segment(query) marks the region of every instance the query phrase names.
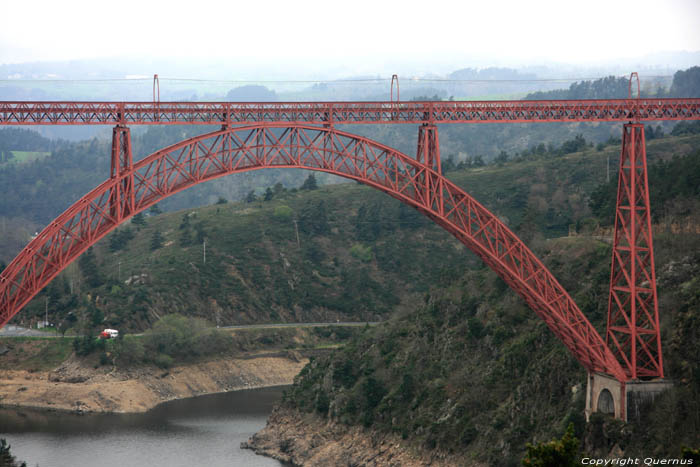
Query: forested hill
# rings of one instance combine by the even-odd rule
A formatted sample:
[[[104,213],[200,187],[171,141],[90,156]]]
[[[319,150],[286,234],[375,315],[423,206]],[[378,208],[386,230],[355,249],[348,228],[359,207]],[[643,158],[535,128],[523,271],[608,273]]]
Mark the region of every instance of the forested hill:
[[[28,241],[31,235],[42,228],[71,205],[108,177],[111,141],[95,138],[87,141],[75,142],[45,139],[33,130],[2,128],[0,132],[0,186],[4,188],[0,201],[0,261],[10,261]],[[297,187],[303,183],[305,175],[297,171],[277,170],[248,173],[235,178],[227,177],[194,187],[164,201],[159,207],[163,210],[174,210],[211,204],[222,198],[229,200],[241,200],[252,191],[262,195],[266,187],[281,183],[288,188]],[[211,130],[200,126],[169,126],[134,130],[132,136],[135,161],[159,149],[184,139]],[[335,177],[320,173],[318,183],[331,183]]]
[[[109,166],[110,141],[96,138],[76,143],[47,139],[30,130],[3,128],[0,132],[0,186],[9,187],[0,199],[0,217],[2,233],[10,237],[9,242],[0,242],[0,259],[9,259],[22,245],[19,237],[25,238],[55,217],[106,177]],[[441,151],[444,160],[451,159],[456,163],[479,159],[488,162],[504,153],[513,158],[543,144],[549,150],[581,134],[588,142],[601,143],[620,136],[619,125],[553,124],[495,125],[444,125],[440,127]],[[160,208],[168,211],[210,204],[222,197],[228,200],[241,200],[252,190],[259,195],[269,186],[280,182],[288,189],[300,186],[304,177],[297,172],[276,170],[251,173],[234,179],[227,177],[195,187],[165,201]],[[200,126],[164,126],[133,129],[134,158],[139,159],[159,149],[192,136],[214,129]],[[528,95],[528,98],[593,98],[626,97],[627,79],[609,77],[601,80],[575,83],[568,89]],[[353,127],[349,131],[374,139],[408,154],[415,153],[416,127],[402,125]],[[654,89],[654,95],[675,96],[700,96],[700,66],[675,73],[670,90]],[[467,69],[455,72],[453,79],[509,77],[507,70],[488,69],[479,71]],[[318,175],[318,182],[322,184],[338,181],[332,175]],[[670,132],[673,122],[662,125],[663,131]],[[264,90],[256,90],[258,97],[265,99]],[[231,99],[238,95],[232,91]]]
[[[315,427],[344,425],[372,430],[380,440],[390,433],[405,440],[407,448],[450,465],[519,466],[528,444],[541,442],[539,461],[556,452],[556,461],[526,465],[578,465],[582,457],[604,458],[696,456],[686,447],[697,448],[700,437],[700,340],[700,194],[697,176],[700,172],[700,140],[696,136],[658,140],[648,145],[651,164],[649,176],[653,192],[656,260],[665,372],[676,385],[644,410],[641,420],[627,424],[596,413],[587,424],[583,416],[586,372],[547,327],[491,269],[462,269],[430,289],[415,312],[394,313],[388,322],[367,332],[327,358],[316,360],[306,367],[286,396],[278,420],[313,419]],[[597,230],[613,219],[595,198],[591,212],[582,215],[575,235],[546,239],[542,235],[560,215],[577,216],[576,206],[586,210],[588,186],[600,173],[599,159],[586,150],[566,156],[543,158],[535,165],[523,159],[485,168],[476,178],[467,173],[453,175],[499,213],[514,212],[519,199],[528,214],[520,218],[517,231],[543,260],[601,334],[605,331],[611,249],[610,229]],[[280,430],[287,438],[279,440],[278,451],[285,453],[317,453],[313,446],[298,445],[289,425]],[[543,443],[562,436],[571,424],[576,439],[571,450],[563,451],[561,442]],[[615,198],[604,182],[594,191]],[[320,434],[332,439],[337,428]],[[531,218],[530,209],[540,213]]]
[[[627,98],[629,94],[629,78],[610,76],[602,79],[590,81],[583,81],[572,83],[568,89],[563,89],[530,93],[525,98],[526,100],[573,99],[620,99]],[[641,91],[641,97],[658,97],[662,98],[673,97],[700,97],[700,67],[696,66],[685,70],[679,70],[674,74],[673,81],[668,90],[659,83],[655,86],[649,82],[644,82],[645,86]],[[632,86],[633,96],[636,96],[636,81],[633,81]]]
[[[320,187],[311,176],[297,189],[285,189],[280,183],[238,203],[221,200],[220,204],[170,213],[152,211],[117,229],[63,273],[15,319],[27,323],[43,316],[47,298],[54,321],[70,328],[74,317],[90,315],[96,326],[112,326],[131,331],[146,329],[164,313],[177,312],[219,320],[224,324],[289,321],[385,319],[394,309],[415,309],[416,297],[468,269],[481,268],[481,262],[463,248],[459,242],[412,209],[379,192],[355,183]],[[619,153],[619,142],[593,147],[580,137],[550,151],[543,147],[514,158],[500,158],[490,166],[479,161],[445,164],[446,175],[499,216],[529,243],[569,235],[569,231],[590,234],[609,225],[613,217],[599,201],[614,183],[606,183],[606,160],[611,159],[611,180],[615,180],[615,168]],[[699,173],[700,158],[691,156],[700,146],[700,135],[657,138],[648,142],[652,187],[658,174]],[[655,204],[655,219],[660,222],[684,216],[693,208],[693,177],[675,177],[674,195]],[[305,178],[309,173],[298,171]]]
[[[649,419],[633,427],[597,418],[588,426],[582,421],[584,371],[557,339],[507,286],[454,238],[396,200],[356,183],[320,187],[309,177],[300,189],[285,189],[281,184],[238,204],[229,202],[171,213],[151,212],[118,229],[69,267],[14,320],[26,324],[42,319],[47,305],[50,320],[69,333],[114,326],[128,332],[146,329],[164,315],[176,312],[222,324],[290,321],[389,320],[328,357],[308,366],[287,398],[287,407],[345,423],[398,434],[416,447],[498,465],[518,465],[527,442],[551,439],[572,422],[587,451],[606,456],[614,446],[633,456],[648,449],[660,455],[677,456],[681,446],[699,438],[698,344],[700,252],[700,203],[695,174],[700,173],[700,138],[695,125],[686,125],[678,136],[655,137],[647,144],[654,209],[655,242],[666,369],[679,385],[645,416]],[[515,157],[501,157],[489,165],[476,160],[445,166],[447,177],[467,190],[513,228],[542,259],[601,333],[604,329],[611,248],[605,240],[612,219],[601,201],[614,183],[620,142],[593,146],[580,137],[557,148],[536,147]],[[606,160],[611,159],[611,182],[606,182]]]
[[[10,128],[0,130],[0,154],[4,155],[0,163],[0,186],[12,188],[4,192],[0,202],[0,217],[11,218],[21,218],[36,224],[46,224],[108,176],[111,142],[95,138],[77,143],[43,138],[34,131]],[[300,185],[304,179],[298,172],[276,171],[272,172],[261,172],[242,177],[232,184],[230,179],[221,179],[194,188],[179,196],[165,202],[161,209],[176,209],[214,203],[220,196],[229,199],[242,199],[251,190],[264,191],[265,187],[280,182],[290,187]],[[134,156],[137,160],[157,150],[184,139],[211,130],[203,126],[169,127],[150,127],[133,135]]]

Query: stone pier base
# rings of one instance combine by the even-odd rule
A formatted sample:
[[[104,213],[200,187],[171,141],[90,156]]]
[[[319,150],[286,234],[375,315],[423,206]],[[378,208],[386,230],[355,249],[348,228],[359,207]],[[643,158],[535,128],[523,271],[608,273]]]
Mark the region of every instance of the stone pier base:
[[[647,381],[628,381],[623,383],[611,376],[598,373],[589,373],[587,380],[586,405],[585,414],[587,422],[593,412],[600,412],[611,415],[618,419],[629,421],[638,419],[644,406],[652,402],[661,393],[672,386],[671,380],[660,379]]]

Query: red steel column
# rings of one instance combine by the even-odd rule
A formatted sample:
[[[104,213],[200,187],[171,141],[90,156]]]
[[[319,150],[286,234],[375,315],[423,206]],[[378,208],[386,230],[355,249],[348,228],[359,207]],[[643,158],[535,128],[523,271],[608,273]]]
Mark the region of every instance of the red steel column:
[[[118,224],[123,219],[131,215],[134,211],[135,202],[132,149],[131,146],[130,129],[126,126],[118,125],[113,128],[110,179],[118,181],[115,184],[110,197],[110,214]]]
[[[644,130],[643,124],[624,124],[619,173],[610,286],[606,343],[621,363],[629,379],[664,377],[663,369],[651,224]]]
[[[432,124],[424,124],[419,127],[416,161],[441,174],[441,168],[439,142],[438,131],[436,126]],[[431,209],[436,208],[441,214],[443,209],[433,206],[435,202],[441,199],[442,190],[441,177],[433,177],[427,170],[421,177],[421,184],[424,188],[424,197],[425,205]]]

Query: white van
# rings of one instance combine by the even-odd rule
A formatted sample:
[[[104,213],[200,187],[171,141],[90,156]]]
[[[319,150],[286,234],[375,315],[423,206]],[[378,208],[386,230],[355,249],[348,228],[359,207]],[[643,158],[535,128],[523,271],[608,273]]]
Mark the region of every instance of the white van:
[[[102,338],[108,339],[113,338],[117,338],[119,334],[118,330],[110,329],[104,329],[100,336]]]

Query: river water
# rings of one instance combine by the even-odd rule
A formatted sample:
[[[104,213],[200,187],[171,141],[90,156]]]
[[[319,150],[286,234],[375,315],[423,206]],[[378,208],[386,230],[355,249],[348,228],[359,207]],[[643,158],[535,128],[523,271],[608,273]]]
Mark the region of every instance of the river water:
[[[240,443],[265,426],[266,419],[275,403],[280,400],[284,388],[276,387],[218,394],[174,401],[163,404],[144,414],[98,414],[82,415],[21,409],[0,409],[0,437],[5,438],[11,446],[11,452],[19,460],[26,461],[29,467],[74,467],[91,466],[108,467],[145,466],[149,467],[194,466],[222,466],[278,467],[284,465],[275,460],[255,455],[252,451],[239,449]]]

